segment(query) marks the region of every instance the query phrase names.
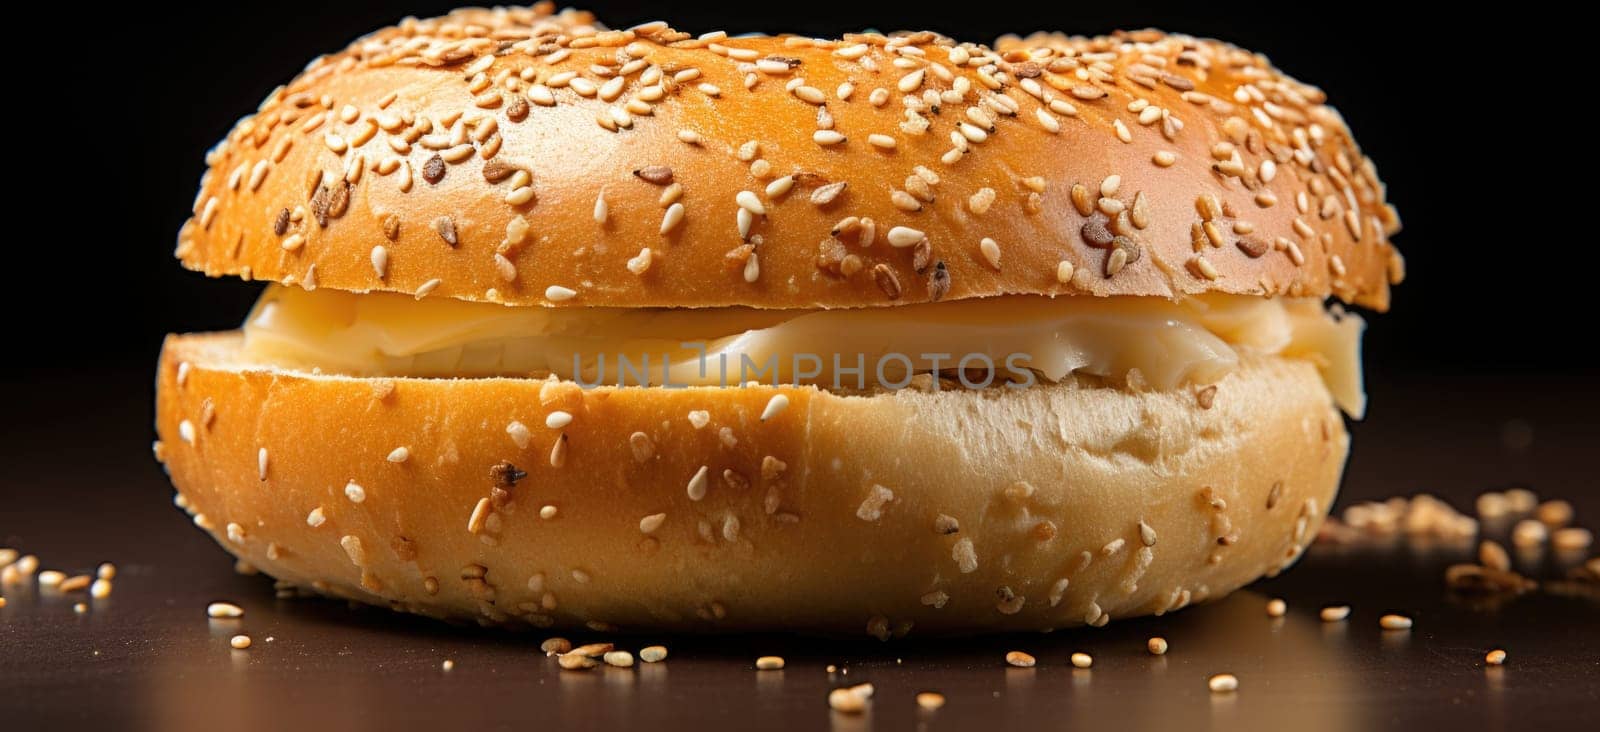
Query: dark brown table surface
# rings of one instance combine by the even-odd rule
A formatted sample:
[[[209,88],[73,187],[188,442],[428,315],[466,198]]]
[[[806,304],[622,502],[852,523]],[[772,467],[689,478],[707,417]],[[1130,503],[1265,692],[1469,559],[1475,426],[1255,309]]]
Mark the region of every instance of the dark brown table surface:
[[[270,578],[236,575],[230,559],[169,503],[170,488],[149,455],[149,379],[141,372],[113,376],[68,374],[9,380],[0,395],[11,411],[0,459],[0,545],[39,555],[43,567],[80,573],[108,560],[119,566],[114,593],[78,615],[71,606],[82,599],[11,587],[0,615],[0,730],[113,729],[501,729],[618,727],[664,729],[959,729],[980,728],[1369,730],[1593,728],[1600,715],[1600,600],[1537,592],[1496,606],[1466,602],[1445,591],[1441,568],[1470,554],[1470,545],[1425,547],[1409,543],[1314,547],[1295,569],[1214,603],[1164,617],[1115,621],[1106,628],[1039,634],[891,642],[772,636],[607,638],[630,650],[659,641],[672,650],[666,663],[565,673],[536,649],[544,634],[513,634],[452,626],[327,600],[275,600]],[[1580,524],[1600,528],[1600,489],[1594,483],[1600,397],[1586,377],[1564,381],[1507,377],[1413,377],[1373,383],[1373,410],[1359,426],[1340,502],[1431,492],[1468,511],[1477,492],[1522,485],[1575,503]],[[827,708],[828,689],[863,681],[877,687],[869,714],[847,717]],[[205,605],[230,600],[247,609],[241,621],[208,621]],[[1350,603],[1355,610],[1346,624],[1323,624],[1316,610],[1329,603]],[[1381,632],[1376,619],[1390,610],[1416,618],[1410,632]],[[1219,671],[1238,675],[1237,694],[1212,695],[1205,680]],[[1560,563],[1547,556],[1518,566],[1544,579],[1560,576]],[[1008,669],[1001,657],[1014,648],[1037,656],[1037,669]],[[919,712],[913,695],[938,690],[949,702],[938,712]],[[768,653],[787,657],[786,670],[757,672],[753,660]],[[1263,613],[1267,597],[1286,598],[1289,616],[1275,622]],[[1152,634],[1169,639],[1171,652],[1155,658],[1143,649]],[[1484,653],[1499,646],[1511,654],[1503,668],[1485,668]],[[1092,670],[1072,669],[1067,657],[1078,650],[1095,656]],[[227,640],[238,632],[254,637],[250,650],[232,651]]]

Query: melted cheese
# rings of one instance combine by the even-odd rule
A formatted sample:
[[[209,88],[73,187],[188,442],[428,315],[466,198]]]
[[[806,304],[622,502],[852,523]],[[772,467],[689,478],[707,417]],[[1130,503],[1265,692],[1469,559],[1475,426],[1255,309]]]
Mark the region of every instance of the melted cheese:
[[[554,375],[587,383],[681,385],[737,384],[749,379],[850,387],[903,384],[910,374],[954,369],[961,364],[983,371],[986,356],[1000,379],[1026,371],[1051,382],[1076,372],[1121,379],[1136,370],[1146,385],[1156,389],[1215,382],[1237,366],[1240,351],[1307,359],[1315,362],[1336,401],[1346,412],[1359,417],[1364,407],[1359,358],[1361,319],[1338,311],[1330,313],[1317,300],[1216,295],[1184,299],[1014,296],[859,310],[657,309],[512,307],[441,299],[418,301],[404,295],[305,290],[274,285],[262,297],[244,325],[246,356],[261,362],[358,375],[445,377]]]

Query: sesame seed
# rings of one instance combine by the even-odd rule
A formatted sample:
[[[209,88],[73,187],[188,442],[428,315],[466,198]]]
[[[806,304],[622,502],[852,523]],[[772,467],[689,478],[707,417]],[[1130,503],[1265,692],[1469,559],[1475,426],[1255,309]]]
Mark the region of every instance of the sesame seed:
[[[1214,693],[1228,693],[1236,691],[1238,687],[1238,680],[1234,675],[1225,673],[1212,676],[1208,679],[1208,687]]]
[[[702,465],[689,481],[687,485],[687,495],[693,501],[699,501],[705,498],[708,486],[709,466]]]
[[[182,420],[179,425],[179,433],[184,442],[192,446],[196,441],[196,430],[193,424],[190,420]]]
[[[698,133],[692,130],[686,129],[680,129],[677,133],[678,139],[685,143],[693,145],[698,145],[702,144],[703,140],[702,136]]]
[[[225,602],[213,602],[208,605],[206,610],[208,617],[215,619],[236,619],[243,616],[244,610],[236,604]]]
[[[1386,614],[1381,617],[1379,623],[1381,628],[1385,630],[1408,630],[1412,628],[1414,622],[1411,618],[1395,614]]]
[[[483,497],[478,500],[469,516],[467,527],[468,533],[477,534],[482,532],[492,511],[492,503],[490,498]]]
[[[1153,637],[1147,640],[1147,648],[1150,654],[1159,656],[1164,655],[1167,651],[1169,647],[1168,642],[1163,637]]]
[[[1213,264],[1202,256],[1196,256],[1189,261],[1191,269],[1198,275],[1208,280],[1215,280],[1220,277],[1220,273]]]
[[[905,248],[913,246],[926,239],[925,234],[919,230],[903,226],[894,226],[887,234],[887,238],[892,247]]]
[[[755,215],[765,215],[766,211],[764,206],[755,193],[745,190],[736,194],[736,202],[742,209],[746,210]]]
[[[776,656],[762,656],[756,660],[755,665],[758,670],[782,670],[785,666],[785,661],[782,657]]]
[[[387,461],[393,463],[404,463],[409,459],[410,455],[409,447],[401,446],[393,449],[387,456]]]
[[[648,248],[642,248],[638,254],[628,260],[626,266],[629,271],[636,275],[643,275],[650,267],[653,260],[653,252]]]
[[[387,248],[381,245],[378,245],[373,247],[370,253],[370,259],[373,270],[377,277],[381,280],[385,278],[389,257]]]
[[[662,222],[659,230],[662,235],[669,233],[679,225],[685,218],[685,209],[682,203],[674,203],[669,206],[664,214]]]
[[[1503,665],[1507,659],[1507,651],[1500,649],[1494,649],[1487,653],[1485,657],[1485,661],[1488,665],[1497,666]]]
[[[597,195],[593,211],[593,218],[596,223],[603,226],[607,222],[608,216],[608,206],[603,192]]]
[[[634,666],[634,658],[632,654],[626,651],[615,650],[604,653],[603,659],[606,664],[615,667],[620,667],[625,668]]]
[[[38,573],[37,580],[38,584],[42,587],[51,588],[58,588],[66,578],[65,573],[57,570],[45,570]]]
[[[230,640],[230,645],[233,649],[240,650],[248,649],[252,643],[251,636],[241,634],[232,636]]]
[[[869,52],[870,48],[867,44],[862,43],[836,49],[832,54],[848,60],[854,60],[859,59],[864,56]]]
[[[1542,523],[1533,519],[1524,519],[1514,526],[1511,535],[1511,542],[1518,548],[1527,549],[1538,548],[1548,537],[1548,528]]]
[[[764,422],[777,416],[782,413],[788,408],[790,401],[786,395],[782,394],[777,394],[770,398],[762,413],[760,420]]]
[[[313,528],[319,527],[326,521],[324,512],[321,507],[317,507],[308,513],[306,521],[307,525]]]
[[[1325,606],[1320,612],[1319,616],[1325,622],[1338,622],[1346,620],[1349,616],[1351,612],[1350,606]]]
[[[548,429],[560,429],[565,427],[573,421],[573,415],[567,411],[556,410],[547,415],[545,423]]]
[[[848,183],[843,181],[839,181],[820,186],[813,191],[810,198],[810,202],[814,205],[819,206],[825,206],[833,202],[848,187]]]
[[[557,655],[558,664],[562,669],[571,670],[581,670],[594,668],[599,664],[594,660],[588,656],[576,651]]]
[[[665,513],[659,513],[646,516],[639,521],[639,530],[645,534],[652,534],[663,525],[667,517]]]
[[[639,659],[647,663],[657,663],[666,659],[668,655],[668,651],[666,647],[658,645],[654,645],[640,649],[639,654]]]
[[[1158,167],[1170,167],[1177,161],[1177,155],[1172,152],[1163,150],[1154,153],[1152,160]]]
[[[778,198],[788,193],[792,188],[795,182],[795,177],[791,175],[787,175],[771,181],[766,187],[765,192],[769,198]]]
[[[867,141],[875,147],[887,150],[892,150],[896,148],[897,143],[894,137],[888,135],[875,133],[868,136]]]
[[[930,711],[940,709],[946,702],[944,695],[934,692],[920,692],[915,697],[918,707]]]
[[[344,493],[351,502],[359,504],[365,501],[366,497],[366,493],[364,487],[356,483],[353,480],[348,482],[344,489]]]
[[[1030,668],[1036,666],[1036,659],[1030,654],[1020,651],[1009,651],[1004,657],[1007,664],[1014,667],[1025,668]]]
[[[114,579],[117,573],[117,569],[114,564],[108,562],[98,565],[95,576],[99,579],[108,580]],[[0,565],[8,564],[4,558],[0,556]],[[0,554],[5,553],[1,549]]]
[[[545,293],[546,299],[552,302],[560,302],[572,299],[577,295],[576,291],[566,287],[557,285],[552,285],[546,288]]]
[[[839,688],[831,691],[828,697],[829,706],[835,711],[850,714],[857,714],[864,711],[867,699],[866,695],[857,692],[852,688]]]
[[[987,263],[994,269],[998,271],[1001,267],[1001,253],[999,245],[994,239],[986,237],[980,241],[980,251]]]
[[[1565,552],[1573,552],[1587,549],[1593,542],[1593,535],[1588,529],[1577,527],[1569,527],[1556,530],[1551,537],[1551,544],[1554,549]]]
[[[1287,605],[1285,601],[1279,598],[1273,598],[1267,604],[1266,608],[1268,616],[1274,618],[1283,617],[1287,611]]]
[[[952,548],[952,558],[957,564],[959,571],[964,574],[971,573],[977,569],[978,561],[971,539],[964,537],[956,541]]]
[[[815,143],[821,146],[830,146],[845,142],[847,138],[843,134],[833,130],[818,130],[812,134]]]
[[[91,598],[99,599],[104,599],[110,596],[113,586],[110,579],[104,578],[94,579],[90,589]]]
[[[1073,263],[1066,261],[1062,261],[1058,263],[1056,270],[1056,278],[1058,283],[1063,284],[1071,283],[1075,270]]]

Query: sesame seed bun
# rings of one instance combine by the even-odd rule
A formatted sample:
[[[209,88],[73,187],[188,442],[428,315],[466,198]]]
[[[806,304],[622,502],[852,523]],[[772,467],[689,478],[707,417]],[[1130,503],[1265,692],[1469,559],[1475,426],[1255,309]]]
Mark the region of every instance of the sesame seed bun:
[[[246,562],[302,588],[428,615],[503,625],[686,630],[782,629],[877,635],[1059,628],[1169,610],[1223,594],[1292,562],[1313,538],[1341,474],[1349,440],[1313,365],[1304,359],[1250,358],[1211,390],[1144,391],[1086,380],[1027,388],[840,395],[808,387],[721,389],[595,388],[538,379],[378,379],[295,372],[240,361],[238,333],[169,337],[158,369],[157,452],[198,525]],[[698,428],[684,415],[705,409],[710,421]]]
[[[926,33],[816,40],[793,37],[693,38],[659,23],[625,31],[602,30],[586,13],[553,14],[542,6],[520,11],[469,10],[380,30],[313,64],[241,122],[208,156],[210,167],[176,248],[183,265],[199,271],[354,291],[391,291],[529,306],[856,307],[1020,293],[1115,296],[1219,292],[1256,295],[1331,296],[1382,311],[1404,266],[1387,239],[1399,226],[1375,171],[1321,91],[1284,76],[1259,56],[1221,43],[1149,31],[1107,37],[1010,39],[995,50]]]

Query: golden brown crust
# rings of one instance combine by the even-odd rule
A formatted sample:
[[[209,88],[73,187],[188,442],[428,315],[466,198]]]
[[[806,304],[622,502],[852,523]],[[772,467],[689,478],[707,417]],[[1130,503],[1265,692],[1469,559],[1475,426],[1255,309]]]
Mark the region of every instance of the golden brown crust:
[[[211,167],[179,238],[178,257],[193,270],[360,291],[386,290],[524,305],[846,307],[1019,293],[1167,296],[1210,291],[1338,298],[1383,310],[1401,262],[1386,238],[1399,227],[1374,171],[1320,91],[1282,75],[1262,58],[1224,44],[1151,31],[1088,39],[1044,37],[1004,42],[999,52],[926,33],[819,41],[792,37],[691,39],[660,24],[627,31],[597,31],[584,15],[550,19],[543,7],[517,12],[469,11],[381,30],[314,64],[240,123],[207,159]],[[863,244],[861,219],[872,219],[873,242]]]
[[[808,388],[579,390],[575,385],[524,379],[362,379],[282,371],[236,363],[238,334],[169,337],[158,372],[157,451],[196,522],[230,551],[277,578],[327,593],[431,615],[492,623],[687,630],[782,629],[881,635],[1053,628],[1159,612],[1220,595],[1292,561],[1312,538],[1337,486],[1349,440],[1310,362],[1282,359],[1253,360],[1205,394],[1065,386],[844,397]],[[789,406],[764,421],[760,417],[778,393]],[[702,465],[708,468],[699,501],[689,486]],[[556,409],[572,415],[566,425],[545,421]],[[697,409],[710,418],[698,429],[688,414]],[[557,467],[550,458],[558,440],[566,445]]]

